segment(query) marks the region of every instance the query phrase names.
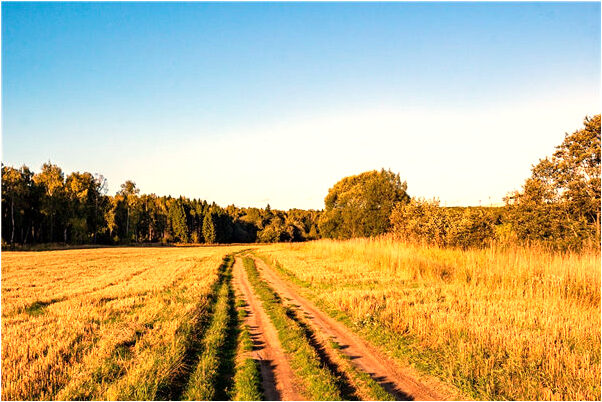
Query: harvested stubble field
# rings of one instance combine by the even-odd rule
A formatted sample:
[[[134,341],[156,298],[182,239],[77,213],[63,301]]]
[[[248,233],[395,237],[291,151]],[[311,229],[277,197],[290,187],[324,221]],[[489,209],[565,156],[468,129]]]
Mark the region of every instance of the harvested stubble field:
[[[198,248],[110,248],[38,252],[2,252],[2,400],[57,399],[153,399],[174,396],[184,391],[179,376],[194,342],[194,337],[208,318],[219,277],[218,272],[224,255],[241,247],[202,247]]]
[[[317,242],[300,244],[206,247],[146,247],[2,253],[2,400],[78,399],[127,400],[192,399],[198,400],[299,399],[317,400],[458,399],[600,399],[600,251],[562,254],[523,248],[461,250],[421,247],[386,239]]]

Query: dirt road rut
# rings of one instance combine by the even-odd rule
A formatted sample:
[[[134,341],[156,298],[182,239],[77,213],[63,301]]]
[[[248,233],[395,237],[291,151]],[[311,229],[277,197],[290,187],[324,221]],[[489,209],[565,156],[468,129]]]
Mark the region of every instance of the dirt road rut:
[[[262,306],[261,302],[254,293],[248,279],[240,258],[236,258],[233,268],[233,280],[236,291],[247,304],[247,315],[244,322],[249,326],[249,332],[254,344],[253,352],[253,358],[259,362],[260,367],[265,400],[305,400],[303,396],[298,392],[293,372],[280,343],[276,329],[270,320]]]
[[[388,357],[361,339],[342,324],[321,311],[311,302],[299,294],[293,285],[284,280],[270,267],[258,258],[254,258],[257,267],[261,275],[282,298],[287,299],[305,313],[308,321],[315,331],[319,331],[331,338],[339,344],[343,352],[352,359],[353,364],[361,370],[367,373],[385,389],[399,400],[443,400],[456,397],[445,387],[435,380],[429,379],[427,384],[425,379],[418,380],[414,370],[401,368]]]

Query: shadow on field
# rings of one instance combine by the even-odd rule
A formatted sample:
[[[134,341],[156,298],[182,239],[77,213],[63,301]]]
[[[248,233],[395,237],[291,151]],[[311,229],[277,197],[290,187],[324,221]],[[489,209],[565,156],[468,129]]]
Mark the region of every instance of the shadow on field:
[[[316,350],[322,363],[328,367],[335,375],[339,380],[337,385],[341,391],[344,400],[360,400],[356,394],[354,388],[351,384],[347,375],[339,369],[336,363],[332,361],[328,355],[324,346],[316,339],[316,335],[312,329],[298,316],[299,310],[296,310],[299,306],[293,304],[294,309],[289,308],[286,313],[289,317],[297,322],[304,332],[306,337],[309,341],[311,346]],[[398,389],[394,383],[386,381],[386,377],[378,377],[373,373],[367,372],[367,374],[385,390],[399,401],[410,401],[415,399],[412,396]],[[348,348],[348,345],[338,345],[338,350],[344,350]],[[360,357],[358,356],[348,356],[351,361]],[[307,314],[308,318],[311,318],[311,315]]]
[[[259,366],[262,379],[262,387],[265,400],[270,401],[277,401],[282,400],[281,394],[276,387],[276,381],[274,373],[276,366],[272,360],[259,359],[255,361]],[[262,350],[265,346],[264,342],[261,342],[259,333],[260,329],[256,326],[249,326],[249,334],[253,343],[253,350],[255,351]],[[247,314],[251,314],[253,313],[247,309]]]
[[[355,387],[352,386],[350,380],[345,372],[339,369],[338,365],[331,359],[327,352],[325,347],[316,339],[316,335],[312,329],[301,319],[297,315],[297,310],[288,308],[286,313],[288,317],[295,321],[301,328],[311,347],[317,352],[320,362],[332,372],[337,380],[336,384],[339,389],[344,400],[349,401],[356,401],[361,400],[356,393]]]
[[[383,389],[395,397],[399,401],[411,401],[415,399],[408,394],[400,390],[396,387],[394,383],[385,381],[385,377],[378,377],[373,373],[368,373]]]

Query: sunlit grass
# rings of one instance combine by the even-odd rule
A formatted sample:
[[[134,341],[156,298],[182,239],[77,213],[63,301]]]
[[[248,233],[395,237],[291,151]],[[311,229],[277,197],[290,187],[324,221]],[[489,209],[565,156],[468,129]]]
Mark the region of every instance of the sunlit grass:
[[[184,370],[183,361],[191,334],[198,322],[207,316],[213,286],[217,279],[218,268],[224,255],[239,248],[204,247],[200,248],[128,248],[2,253],[2,399],[155,399],[168,391],[176,377]]]
[[[580,253],[555,253],[535,248],[496,248],[465,250],[418,246],[383,238],[342,241],[324,240],[310,243],[272,246],[261,251],[311,290],[315,300],[327,308],[343,312],[355,329],[374,340],[404,363],[409,362],[454,384],[469,396],[486,399],[600,399],[600,254],[597,250]]]

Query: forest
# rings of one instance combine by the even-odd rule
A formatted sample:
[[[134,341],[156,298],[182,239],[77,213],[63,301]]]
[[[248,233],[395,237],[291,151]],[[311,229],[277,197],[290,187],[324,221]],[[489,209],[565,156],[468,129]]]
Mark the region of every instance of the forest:
[[[540,243],[554,248],[571,249],[600,244],[600,115],[584,118],[583,128],[567,135],[553,154],[534,165],[521,190],[508,193],[503,207],[441,207],[438,201],[409,197],[407,183],[401,181],[400,175],[384,169],[371,171],[343,178],[331,188],[325,198],[325,207],[323,211],[294,209],[283,211],[270,208],[247,208],[230,205],[225,208],[205,200],[140,193],[134,181],[127,180],[115,195],[107,195],[107,180],[102,175],[85,172],[74,172],[67,175],[55,164],[45,162],[38,173],[24,165],[19,168],[2,165],[2,247],[15,247],[54,243],[70,245],[95,244],[180,243],[210,243],[296,242],[324,238],[345,239],[359,237],[371,237],[386,234],[412,241],[454,247],[482,247],[492,243]]]

